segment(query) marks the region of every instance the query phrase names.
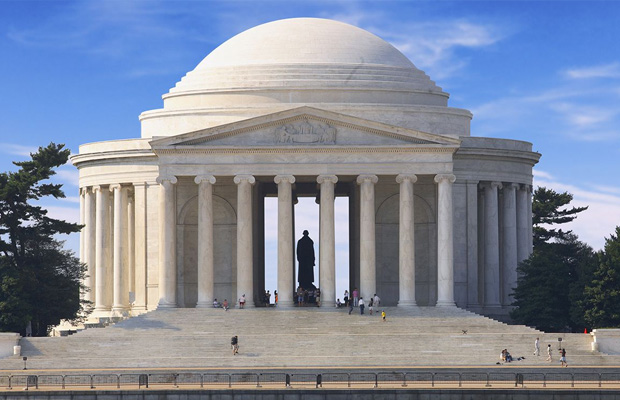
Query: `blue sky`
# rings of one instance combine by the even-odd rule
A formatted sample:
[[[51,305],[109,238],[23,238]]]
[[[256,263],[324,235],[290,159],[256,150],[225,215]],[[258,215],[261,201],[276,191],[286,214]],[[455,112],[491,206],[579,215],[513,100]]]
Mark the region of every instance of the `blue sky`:
[[[24,159],[30,150],[53,141],[65,144],[75,153],[81,143],[114,139],[140,137],[139,113],[162,106],[161,96],[218,45],[235,34],[259,24],[289,17],[320,17],[341,20],[371,31],[397,47],[451,95],[449,105],[473,111],[472,135],[518,139],[532,142],[542,157],[535,169],[535,183],[575,194],[574,204],[591,206],[572,226],[581,239],[598,249],[620,220],[620,2],[440,1],[227,1],[0,1],[0,171],[12,168],[10,161]],[[59,171],[58,180],[66,184],[67,200],[46,202],[52,215],[78,220],[77,172],[70,164]],[[70,238],[67,245],[75,248],[78,239]]]

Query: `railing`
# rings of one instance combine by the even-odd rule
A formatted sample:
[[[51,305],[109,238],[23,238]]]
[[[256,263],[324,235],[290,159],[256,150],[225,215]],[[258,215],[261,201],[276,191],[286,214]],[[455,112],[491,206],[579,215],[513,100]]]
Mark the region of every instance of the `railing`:
[[[608,388],[620,388],[620,373],[568,372],[524,372],[520,373],[498,372],[448,372],[396,371],[394,372],[354,372],[300,373],[292,374],[281,372],[259,373],[193,373],[189,372],[153,373],[39,375],[20,374],[16,375],[0,375],[0,390],[25,389],[61,390],[66,389],[101,389],[105,390],[122,389],[184,388],[188,389],[209,388],[267,388],[271,389],[286,388],[357,388],[361,389],[384,388],[483,388],[487,387],[506,388],[552,388],[567,387],[579,389]]]

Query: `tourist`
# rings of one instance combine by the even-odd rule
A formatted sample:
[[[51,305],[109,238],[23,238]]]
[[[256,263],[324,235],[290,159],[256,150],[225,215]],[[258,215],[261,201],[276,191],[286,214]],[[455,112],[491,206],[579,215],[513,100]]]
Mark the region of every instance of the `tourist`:
[[[304,297],[304,291],[302,287],[300,286],[298,286],[297,293],[297,298],[298,306],[302,306]]]
[[[239,347],[238,342],[238,336],[234,335],[231,340],[232,354],[234,355],[238,354]]]
[[[359,304],[359,293],[357,288],[355,288],[352,294],[353,296],[353,304],[356,308]]]
[[[246,300],[245,295],[244,293],[241,298],[239,300],[239,308],[242,309],[244,308]]]
[[[362,297],[360,297],[358,301],[358,305],[360,309],[360,315],[362,315],[364,314],[364,310],[365,304]]]
[[[380,304],[380,298],[375,292],[374,296],[373,301],[374,299],[374,306],[378,308]]]
[[[508,362],[508,363],[513,361],[513,359],[511,355],[508,351],[507,349],[503,350],[505,351],[505,361]]]
[[[353,303],[351,300],[349,303],[349,311],[348,313],[350,316],[353,310]]]
[[[369,314],[372,315],[373,315],[373,302],[374,300],[371,296],[369,303],[368,310],[369,308]]]
[[[382,321],[385,322],[386,322],[386,315],[385,310],[382,310],[381,317],[382,315]]]
[[[562,348],[560,351],[561,355],[560,359],[561,363],[561,367],[567,367],[568,365],[566,357],[566,352],[565,348]]]
[[[277,290],[274,290],[274,297],[275,305],[277,305],[278,301],[278,294]]]
[[[548,356],[546,360],[547,361],[551,362],[552,360],[552,353],[551,344],[548,344],[547,351]]]
[[[338,298],[336,303],[336,307],[338,308],[342,307],[342,304],[339,298]]]
[[[345,290],[343,299],[345,307],[348,307],[349,303],[349,294],[348,290]]]
[[[225,311],[228,311],[229,305],[227,299],[225,299],[222,305]]]
[[[320,307],[320,298],[321,294],[320,292],[320,288],[316,288],[315,293],[315,300],[317,307]]]
[[[215,298],[213,302],[213,308],[219,308],[220,306],[219,301],[218,303],[217,298]]]
[[[539,356],[540,355],[540,351],[539,338],[537,337],[534,344],[535,346],[534,354],[535,356]]]

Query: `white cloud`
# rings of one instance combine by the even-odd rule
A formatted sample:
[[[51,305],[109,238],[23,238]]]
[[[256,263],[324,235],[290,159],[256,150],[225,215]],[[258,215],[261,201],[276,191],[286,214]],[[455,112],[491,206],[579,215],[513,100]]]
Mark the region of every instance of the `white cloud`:
[[[620,78],[620,62],[616,62],[608,64],[580,68],[576,68],[563,71],[563,75],[569,78],[574,79],[608,78]]]

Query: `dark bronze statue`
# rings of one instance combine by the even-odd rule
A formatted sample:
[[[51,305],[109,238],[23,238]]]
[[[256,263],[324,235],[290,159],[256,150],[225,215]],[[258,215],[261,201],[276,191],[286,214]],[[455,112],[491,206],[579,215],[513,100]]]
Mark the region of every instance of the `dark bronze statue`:
[[[298,273],[298,281],[300,286],[304,289],[314,289],[314,271],[315,261],[314,244],[308,235],[308,230],[303,230],[303,237],[297,242],[297,259],[299,264]]]

